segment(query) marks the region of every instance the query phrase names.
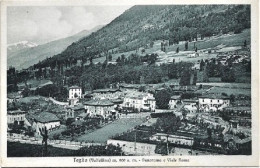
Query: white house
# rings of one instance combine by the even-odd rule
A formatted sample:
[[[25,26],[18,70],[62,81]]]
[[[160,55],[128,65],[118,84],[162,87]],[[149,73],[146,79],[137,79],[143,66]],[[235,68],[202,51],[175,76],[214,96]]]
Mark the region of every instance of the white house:
[[[194,64],[191,69],[194,70],[200,70],[200,62],[198,62]]]
[[[198,108],[198,100],[190,99],[186,99],[182,100],[182,101],[184,105],[183,107],[186,111],[187,109],[190,113],[194,113],[197,112]]]
[[[87,111],[87,113],[91,116],[103,116],[101,117],[107,118],[113,114],[114,114],[114,103],[110,102],[112,101],[106,100],[91,100],[84,103],[85,108]]]
[[[188,57],[192,58],[193,57],[199,57],[199,53],[197,52],[189,54],[188,53]]]
[[[212,94],[208,95],[199,97],[199,110],[202,111],[206,112],[209,111],[216,111],[218,110],[222,111],[223,109],[224,108],[229,106],[230,105],[230,101],[229,97],[221,95]]]
[[[172,96],[169,102],[169,109],[173,109],[177,108],[178,103],[179,104],[183,104],[182,103],[181,99],[179,95],[175,95],[177,96]]]
[[[81,97],[82,99],[82,91],[81,87],[75,86],[73,86],[69,88],[69,105],[75,106],[74,105],[78,102]]]
[[[46,127],[47,130],[51,130],[55,128],[60,126],[60,120],[55,114],[47,112],[43,112],[39,114],[34,116],[34,121],[32,126],[35,130],[36,131],[36,135],[40,135],[40,133],[39,129],[41,129],[45,127]]]
[[[137,109],[139,112],[142,111],[155,111],[156,103],[155,99],[153,95],[149,93],[133,92],[125,96],[124,101],[122,107],[129,108]]]
[[[7,123],[10,124],[15,124],[13,123],[17,122],[17,124],[23,124],[25,119],[25,116],[26,112],[24,111],[18,110],[14,110],[12,111],[8,111],[7,114]]]

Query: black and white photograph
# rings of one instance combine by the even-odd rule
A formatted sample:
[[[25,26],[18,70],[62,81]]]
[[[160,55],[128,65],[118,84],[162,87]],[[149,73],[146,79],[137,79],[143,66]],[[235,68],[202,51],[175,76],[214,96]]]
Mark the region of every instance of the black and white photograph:
[[[162,158],[175,159],[177,156],[179,162],[189,162],[186,157],[203,156],[219,157],[224,156],[238,156],[251,157],[255,148],[253,134],[253,116],[260,112],[252,107],[253,98],[258,101],[258,97],[252,96],[252,81],[258,82],[253,77],[251,59],[257,56],[252,47],[254,42],[252,31],[252,4],[119,4],[114,3],[109,5],[46,5],[11,5],[6,7],[6,44],[4,49],[6,53],[6,65],[4,70],[6,74],[6,88],[5,111],[1,110],[1,117],[6,116],[5,124],[6,140],[6,154],[6,158],[21,158],[75,157],[72,162],[77,163],[86,162],[84,158],[93,157],[98,159],[91,162],[106,162],[106,157],[111,159],[119,157],[127,158],[140,157],[135,162],[164,162]]]

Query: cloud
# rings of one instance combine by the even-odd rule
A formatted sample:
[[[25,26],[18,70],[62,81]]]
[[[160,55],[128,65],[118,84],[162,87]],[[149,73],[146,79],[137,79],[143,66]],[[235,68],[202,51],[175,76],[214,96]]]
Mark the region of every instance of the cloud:
[[[105,24],[109,22],[117,16],[121,14],[125,9],[130,7],[119,8],[121,7],[103,7],[105,6],[91,7],[25,7],[21,6],[19,7],[8,7],[7,14],[7,27],[8,43],[12,43],[24,40],[26,40],[37,43],[44,43],[69,36],[77,33],[83,30],[89,30],[101,24]]]

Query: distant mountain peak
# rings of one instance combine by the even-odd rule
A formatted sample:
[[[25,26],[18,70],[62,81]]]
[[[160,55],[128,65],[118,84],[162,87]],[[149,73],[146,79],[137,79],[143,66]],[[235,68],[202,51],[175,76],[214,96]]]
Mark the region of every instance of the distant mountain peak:
[[[22,41],[10,44],[7,45],[8,51],[11,51],[12,52],[27,48],[30,48],[38,46],[38,44],[24,40],[25,41]]]

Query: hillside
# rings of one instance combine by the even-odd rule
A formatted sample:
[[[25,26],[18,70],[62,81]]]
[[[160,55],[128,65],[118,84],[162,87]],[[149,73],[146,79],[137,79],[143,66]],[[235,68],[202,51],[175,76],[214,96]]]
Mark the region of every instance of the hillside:
[[[20,51],[21,50],[26,48],[30,48],[38,46],[37,44],[27,41],[21,41],[16,43],[10,44],[8,44],[7,48],[7,52],[8,54]]]
[[[17,69],[21,69],[26,68],[43,60],[48,57],[52,57],[52,56],[61,52],[66,49],[66,47],[70,45],[70,44],[79,40],[84,37],[88,36],[91,33],[96,31],[102,27],[103,26],[98,26],[93,29],[88,31],[86,30],[80,32],[72,36],[65,38],[57,40],[41,45],[36,46],[32,48],[27,48],[19,50],[15,52],[8,52],[8,58],[7,63],[8,61],[8,66],[13,66]]]
[[[177,44],[182,41],[192,41],[202,39],[218,34],[225,34],[229,32],[239,33],[243,30],[250,27],[250,7],[246,5],[191,5],[187,6],[183,5],[175,5],[167,6],[161,5],[159,6],[135,6],[129,9],[110,23],[98,31],[84,38],[77,42],[73,43],[64,51],[60,54],[56,55],[51,59],[42,62],[39,66],[44,67],[49,66],[58,60],[62,62],[66,61],[72,57],[75,59],[85,59],[101,57],[109,53],[124,53],[122,52],[137,50],[142,47],[147,48],[154,40],[168,40],[170,45]]]

